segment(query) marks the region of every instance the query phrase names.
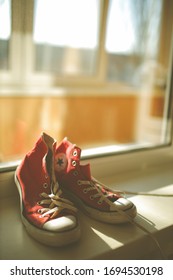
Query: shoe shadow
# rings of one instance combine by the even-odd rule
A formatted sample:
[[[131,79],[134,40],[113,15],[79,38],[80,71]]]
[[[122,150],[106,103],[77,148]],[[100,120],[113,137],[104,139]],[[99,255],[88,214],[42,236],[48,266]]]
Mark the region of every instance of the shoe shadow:
[[[122,259],[126,260],[131,259],[166,259],[163,250],[161,249],[163,236],[158,236],[158,231],[155,226],[153,222],[142,215],[138,214],[134,221],[138,225],[134,224],[128,223],[113,225],[102,223],[89,218],[88,219],[88,224],[90,227],[97,235],[93,249],[99,244],[98,240],[101,239],[105,242],[104,247],[102,247],[101,253],[96,255],[96,259]],[[94,254],[91,258],[95,259]],[[141,227],[145,229],[143,231]]]
[[[136,226],[130,223],[113,225],[108,224],[104,223],[94,220],[80,212],[79,213],[79,217],[82,231],[80,240],[74,244],[61,248],[49,248],[51,247],[44,248],[46,247],[40,244],[36,246],[43,252],[40,252],[43,258],[43,254],[48,259],[62,259],[76,260],[74,259],[84,260],[99,259],[97,260],[105,259],[109,260],[110,259],[128,260],[129,259],[164,259],[159,249],[156,244],[149,235]],[[143,227],[149,232],[157,235],[157,231],[153,222],[147,219],[143,215],[138,214],[135,220],[139,225]],[[157,253],[153,255],[156,250]]]

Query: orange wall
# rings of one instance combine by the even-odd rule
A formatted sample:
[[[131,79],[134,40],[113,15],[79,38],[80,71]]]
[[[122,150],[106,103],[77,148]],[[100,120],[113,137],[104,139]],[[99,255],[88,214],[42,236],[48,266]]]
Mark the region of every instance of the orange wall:
[[[42,131],[49,133],[53,137],[60,141],[63,137],[68,136],[69,140],[83,147],[90,145],[100,145],[112,143],[121,143],[132,142],[134,139],[134,131],[136,115],[137,98],[133,96],[126,96],[122,97],[118,96],[110,97],[12,97],[0,98],[0,156],[1,160],[5,160],[12,155],[16,158],[27,152],[31,148]]]

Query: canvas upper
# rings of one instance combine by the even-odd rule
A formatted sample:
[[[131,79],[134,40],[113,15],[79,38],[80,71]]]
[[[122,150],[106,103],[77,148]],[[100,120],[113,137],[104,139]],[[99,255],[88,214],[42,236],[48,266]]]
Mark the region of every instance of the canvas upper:
[[[20,194],[21,202],[21,212],[25,225],[32,225],[43,230],[51,232],[63,232],[71,231],[77,227],[78,227],[78,221],[76,213],[77,209],[69,199],[65,198],[55,176],[54,167],[54,154],[56,146],[56,143],[53,138],[44,133],[43,133],[37,141],[33,149],[28,152],[17,169],[15,174],[16,178],[16,183]]]
[[[134,217],[136,216],[136,208],[134,204],[130,201],[125,198],[119,193],[115,192],[92,177],[91,173],[90,164],[81,165],[80,161],[81,153],[81,149],[67,140],[65,137],[62,142],[56,147],[55,159],[54,166],[57,179],[63,189],[78,205],[80,207],[92,217],[102,221],[112,223],[116,223],[123,222],[128,220],[127,216]]]

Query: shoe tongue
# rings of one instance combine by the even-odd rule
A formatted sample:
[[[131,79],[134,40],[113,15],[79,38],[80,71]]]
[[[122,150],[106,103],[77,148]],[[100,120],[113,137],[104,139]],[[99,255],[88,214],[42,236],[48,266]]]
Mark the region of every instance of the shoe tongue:
[[[47,152],[44,158],[43,163],[43,169],[44,169],[46,173],[48,173],[51,179],[51,181],[57,181],[55,180],[54,165],[54,154],[56,145],[56,141],[51,137],[48,134],[44,133],[42,135],[42,139],[45,144],[46,144],[47,148]]]
[[[80,165],[80,169],[82,174],[84,175],[86,179],[91,180],[91,175],[90,164],[85,164],[87,165]]]
[[[48,134],[44,133],[42,135],[42,139],[47,146],[48,149],[53,150],[53,146],[56,141],[50,136]]]
[[[67,150],[71,149],[73,146],[73,144],[67,140],[66,136],[62,141],[56,148],[56,154],[61,153],[67,154]]]

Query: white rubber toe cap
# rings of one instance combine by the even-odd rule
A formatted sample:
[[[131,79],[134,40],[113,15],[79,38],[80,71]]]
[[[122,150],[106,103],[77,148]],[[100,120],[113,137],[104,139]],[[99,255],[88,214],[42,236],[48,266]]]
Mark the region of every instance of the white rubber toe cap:
[[[124,198],[121,198],[117,199],[114,203],[114,205],[120,209],[121,210],[126,210],[132,207],[133,206],[132,202]]]
[[[43,229],[50,231],[57,232],[61,232],[70,230],[75,228],[77,224],[77,222],[75,216],[70,215],[68,216],[64,216],[51,220],[47,222],[43,225]]]

